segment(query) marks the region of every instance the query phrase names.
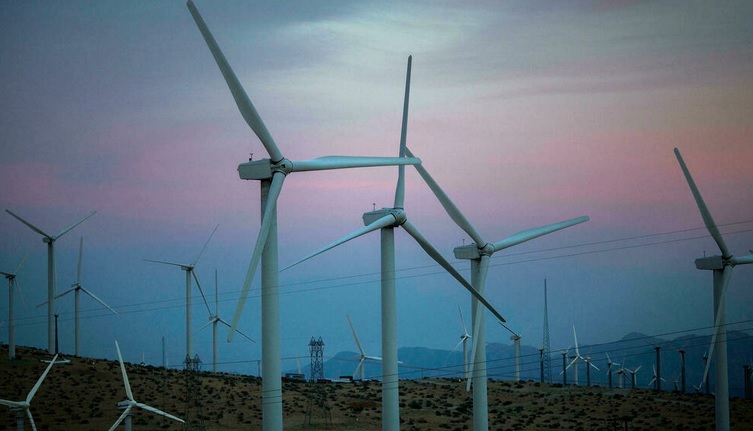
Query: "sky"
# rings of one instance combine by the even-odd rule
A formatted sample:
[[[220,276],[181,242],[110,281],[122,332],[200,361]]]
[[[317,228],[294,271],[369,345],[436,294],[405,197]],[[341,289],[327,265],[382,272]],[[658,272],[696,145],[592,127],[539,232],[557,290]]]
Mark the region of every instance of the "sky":
[[[719,252],[706,230],[672,150],[679,147],[733,254],[744,255],[753,247],[753,124],[753,4],[745,1],[703,2],[670,1],[396,2],[197,2],[197,6],[286,158],[297,161],[327,155],[397,156],[407,56],[413,56],[407,143],[423,164],[489,243],[522,230],[588,214],[590,221],[493,255],[485,295],[529,346],[542,345],[544,279],[547,283],[551,348],[571,346],[573,324],[582,343],[609,342],[631,332],[671,336],[708,333],[712,323],[712,275],[695,268],[694,259]],[[161,337],[166,338],[168,363],[177,364],[185,353],[185,277],[178,268],[143,261],[151,259],[191,263],[216,225],[220,225],[195,268],[212,308],[217,269],[220,315],[231,321],[259,226],[259,184],[239,179],[236,168],[243,161],[268,157],[263,146],[241,118],[226,85],[183,1],[0,1],[0,204],[53,234],[95,209],[97,214],[56,241],[57,289],[61,293],[75,281],[79,238],[84,237],[82,285],[121,313],[116,317],[91,300],[82,297],[82,355],[114,359],[117,338],[127,360],[161,364]],[[280,274],[283,369],[295,368],[295,357],[306,357],[311,336],[325,340],[325,357],[356,348],[344,315],[350,315],[368,355],[380,352],[379,237],[373,232]],[[362,213],[393,204],[397,167],[290,174],[278,202],[279,258],[282,267],[362,226]],[[398,345],[452,350],[462,333],[457,306],[470,321],[470,295],[428,257],[405,231],[397,229]],[[17,299],[17,344],[46,348],[46,283],[46,247],[40,236],[7,214],[0,215],[0,270],[11,271],[31,252],[18,277],[27,307]],[[453,258],[453,248],[471,241],[455,226],[413,168],[406,169],[406,209],[409,219],[461,273],[469,277],[469,263]],[[257,274],[239,327],[257,343],[238,337],[227,345],[220,330],[220,370],[255,373],[261,354],[259,278]],[[753,330],[753,267],[737,266],[726,296],[731,329]],[[211,360],[211,330],[202,329],[209,315],[195,286],[192,309],[195,352],[208,364]],[[58,301],[61,351],[73,352],[73,298],[68,295]],[[488,315],[487,341],[510,344],[509,333]],[[8,294],[0,295],[0,322],[7,320]]]

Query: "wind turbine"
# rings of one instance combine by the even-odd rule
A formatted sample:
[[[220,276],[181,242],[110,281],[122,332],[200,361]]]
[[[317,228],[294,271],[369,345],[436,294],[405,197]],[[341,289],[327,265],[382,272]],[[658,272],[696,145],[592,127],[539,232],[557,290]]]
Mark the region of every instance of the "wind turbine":
[[[215,314],[209,314],[209,321],[198,330],[200,331],[207,326],[212,325],[213,337],[213,372],[217,372],[218,355],[217,352],[217,325],[221,323],[229,328],[232,326],[230,324],[220,317],[219,312],[218,285],[217,278],[217,270],[215,270]],[[237,329],[236,330],[239,334],[251,341],[255,343],[255,341],[241,331]]]
[[[631,389],[635,389],[637,382],[637,373],[640,369],[643,366],[639,366],[635,369],[633,370],[627,369],[629,368],[624,368],[625,372],[629,373],[631,376]]]
[[[382,361],[381,357],[370,356],[366,355],[364,350],[357,335],[356,331],[348,314],[346,316],[356,344],[359,351],[359,362],[353,374],[353,379],[355,379],[357,374],[360,368],[360,377],[362,382],[365,378],[365,362],[370,360],[373,361]]]
[[[716,394],[715,398],[716,430],[726,430],[730,429],[729,410],[729,396],[726,335],[725,294],[734,266],[753,263],[753,251],[747,255],[739,257],[732,255],[722,236],[681,155],[679,150],[675,147],[674,152],[698,207],[707,229],[721,251],[721,256],[713,256],[696,259],[695,263],[697,269],[713,271],[714,325],[715,331],[711,341],[710,352],[716,363]],[[708,372],[711,361],[707,361],[704,373],[704,381]]]
[[[215,227],[194,260],[188,264],[165,261],[145,259],[145,261],[169,265],[180,267],[185,273],[186,287],[185,291],[186,295],[186,360],[193,358],[192,349],[191,313],[191,293],[192,277],[194,278],[209,313],[211,316],[211,310],[210,310],[204,294],[194,270],[197,263],[217,229],[217,224]]]
[[[608,383],[610,390],[613,386],[612,367],[615,365],[621,365],[621,364],[613,362],[611,360],[608,353],[606,353],[607,361],[607,367]]]
[[[91,212],[74,223],[68,226],[56,234],[52,235],[47,233],[6,208],[6,212],[24,224],[35,232],[43,236],[43,242],[48,244],[48,290],[47,294],[48,314],[48,353],[54,352],[55,342],[54,297],[56,293],[56,281],[55,262],[54,247],[55,241],[84,221],[96,214],[96,210]]]
[[[18,292],[23,301],[20,285],[16,279],[19,272],[31,254],[30,251],[25,258],[21,262],[12,273],[0,271],[0,274],[4,275],[8,281],[9,297],[8,323],[9,351],[9,359],[12,360],[16,358],[15,349],[15,324],[14,301],[14,288],[18,287]]]
[[[364,227],[322,248],[290,265],[286,269],[357,237],[379,229],[381,233],[381,287],[383,378],[382,387],[383,418],[382,427],[386,430],[399,430],[399,404],[397,354],[397,325],[396,310],[394,228],[401,227],[412,236],[425,252],[456,279],[499,319],[504,322],[505,320],[477,290],[462,277],[459,273],[428,241],[410,221],[404,208],[404,166],[398,166],[398,178],[393,207],[368,212],[363,214]],[[407,119],[409,100],[412,57],[408,59],[399,156],[403,158],[406,154]]]
[[[521,352],[520,347],[520,342],[521,336],[517,334],[514,334],[509,337],[513,341],[514,361],[514,381],[520,381],[520,356]]]
[[[463,354],[463,378],[466,379],[468,378],[468,361],[467,340],[473,337],[467,332],[467,330],[460,305],[458,303],[458,310],[460,315],[460,319],[463,330],[463,332],[460,336],[460,341],[453,350],[453,352],[459,348],[462,344]]]
[[[451,219],[474,240],[474,244],[454,248],[455,258],[471,260],[471,281],[472,287],[479,295],[472,299],[473,337],[470,367],[472,376],[474,408],[474,430],[488,430],[488,404],[487,399],[486,352],[484,326],[484,316],[477,300],[484,292],[490,258],[494,253],[539,237],[589,220],[588,215],[548,225],[522,231],[500,241],[492,243],[487,242],[471,224],[465,216],[446,194],[422,165],[415,165],[416,169],[440,202]],[[406,155],[413,157],[411,151],[406,148]],[[470,389],[471,381],[469,379],[467,389]]]
[[[117,312],[89,291],[84,288],[81,283],[81,269],[82,259],[83,237],[80,240],[78,259],[76,282],[70,286],[71,288],[62,293],[55,296],[54,299],[61,298],[69,293],[74,292],[75,297],[74,302],[75,337],[75,355],[80,357],[80,332],[79,309],[79,294],[82,291],[93,299],[98,302],[109,310],[114,314],[118,314]],[[47,302],[43,302],[38,307],[43,305]]]
[[[661,381],[666,381],[664,378],[660,377],[661,376],[657,373],[657,369],[656,366],[652,365],[653,371],[653,376],[651,380],[648,385],[650,388],[653,384],[656,391],[661,390],[661,385],[656,382]]]
[[[580,354],[579,349],[577,338],[577,334],[574,325],[573,330],[575,346],[575,354],[572,358],[574,359],[570,363],[567,368],[571,366],[575,365],[574,372],[574,382],[576,386],[579,385],[578,374],[578,361],[581,360],[585,362],[587,367],[587,386],[590,386],[590,366],[598,370],[599,370],[595,365],[590,362],[590,357],[584,357]]]
[[[243,118],[263,144],[270,158],[247,162],[238,166],[240,179],[261,181],[261,225],[254,249],[228,336],[228,341],[232,341],[242,313],[258,265],[261,259],[262,345],[262,362],[264,373],[262,381],[263,405],[263,429],[282,429],[282,409],[280,331],[278,284],[278,249],[276,204],[286,176],[294,172],[299,172],[350,168],[415,164],[420,163],[419,159],[405,158],[331,156],[301,161],[292,161],[284,157],[235,74],[193,2],[188,0],[187,5],[227,84]]]
[[[24,412],[29,420],[33,431],[37,431],[37,429],[32,415],[30,409],[30,403],[36,393],[52,367],[55,363],[58,355],[55,355],[41,376],[23,401],[13,401],[0,399],[0,404],[7,406],[17,412],[17,430],[23,431],[24,427]]]
[[[138,402],[134,399],[122,357],[117,340],[115,343],[126,393],[127,399],[118,403],[118,407],[124,409],[122,414],[110,428],[109,431],[114,431],[125,419],[125,425],[126,431],[131,431],[131,413],[134,407],[149,411],[156,414],[173,420],[181,423],[185,423],[185,421],[177,417],[143,403]]]

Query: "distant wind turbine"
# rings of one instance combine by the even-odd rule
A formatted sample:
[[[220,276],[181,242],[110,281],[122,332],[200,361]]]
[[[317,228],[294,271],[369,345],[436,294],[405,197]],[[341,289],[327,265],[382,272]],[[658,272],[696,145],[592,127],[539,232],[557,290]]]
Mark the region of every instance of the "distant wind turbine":
[[[399,406],[397,352],[397,327],[396,306],[394,229],[401,227],[422,247],[425,252],[457,280],[476,298],[502,321],[506,321],[494,308],[429,242],[410,220],[404,208],[405,188],[405,167],[401,165],[398,169],[398,176],[393,207],[374,210],[363,214],[364,227],[322,248],[290,265],[286,269],[364,234],[379,230],[381,237],[381,281],[383,380],[382,385],[382,398],[383,408],[382,427],[386,430],[399,429]],[[399,156],[403,159],[407,153],[406,142],[412,56],[408,56]]]
[[[14,300],[14,288],[17,288],[19,295],[23,302],[23,296],[21,291],[20,284],[16,278],[21,269],[31,254],[30,251],[25,258],[21,262],[12,273],[0,271],[0,274],[4,275],[8,282],[9,295],[8,326],[9,348],[9,359],[12,360],[16,358],[15,349],[16,345],[15,340],[15,323]]]
[[[648,385],[649,388],[653,385],[655,390],[661,390],[661,388],[659,384],[657,384],[657,381],[666,381],[664,378],[660,377],[657,373],[657,369],[655,365],[652,365],[653,372],[653,376],[651,380]]]
[[[590,357],[587,358],[582,356],[579,351],[579,347],[577,339],[577,335],[574,325],[573,327],[573,331],[575,346],[575,354],[572,361],[567,368],[574,365],[574,383],[576,386],[579,385],[578,374],[578,361],[582,360],[586,363],[587,369],[587,386],[590,386],[590,366],[598,370],[596,366],[590,362]]]
[[[353,324],[348,314],[346,316],[356,344],[359,351],[359,361],[357,366],[353,374],[353,379],[355,379],[360,369],[360,378],[362,382],[365,378],[365,361],[375,361],[382,362],[382,357],[370,356],[366,355],[364,350],[361,344]]]
[[[114,431],[125,419],[125,427],[126,431],[131,431],[131,419],[132,411],[134,407],[149,411],[156,414],[173,420],[181,423],[185,423],[184,420],[153,407],[143,403],[137,402],[134,398],[118,344],[117,341],[115,343],[126,393],[127,399],[118,403],[118,407],[124,409],[122,414],[110,428],[109,431]]]
[[[0,399],[0,404],[8,407],[17,411],[17,430],[23,431],[24,427],[24,413],[28,418],[33,431],[37,431],[37,429],[32,415],[30,409],[30,404],[33,398],[52,367],[55,363],[58,355],[55,355],[41,376],[23,401],[13,401]]]
[[[608,383],[610,390],[613,386],[613,380],[612,367],[616,365],[621,365],[621,364],[613,362],[611,360],[608,353],[606,353],[607,361],[607,367]]]
[[[452,220],[473,239],[475,243],[455,248],[454,253],[457,259],[471,259],[471,287],[477,294],[471,299],[472,303],[473,337],[470,366],[473,386],[473,430],[478,431],[488,429],[488,413],[485,334],[484,325],[484,314],[477,301],[484,293],[490,258],[494,253],[528,241],[589,220],[588,216],[583,216],[549,225],[534,228],[519,232],[498,242],[490,243],[485,240],[422,165],[414,165],[415,168],[435,195]],[[406,147],[406,153],[409,157],[413,157],[413,153]],[[471,380],[469,380],[466,388],[470,390]]]
[[[453,352],[459,348],[462,344],[463,358],[463,378],[466,379],[468,378],[468,357],[467,342],[472,336],[468,332],[464,320],[461,307],[458,304],[458,309],[460,317],[461,324],[463,332],[460,336],[460,340],[453,350]]]
[[[725,293],[731,277],[733,268],[737,265],[753,263],[753,250],[750,254],[739,257],[732,255],[725,241],[683,159],[679,150],[675,147],[674,152],[698,207],[707,229],[721,251],[721,256],[713,256],[696,259],[695,263],[697,269],[713,271],[714,329],[709,352],[716,363],[716,380],[715,413],[716,427],[717,431],[730,429],[729,408],[729,395],[726,332],[726,316]],[[704,381],[708,374],[711,361],[707,361],[704,373]]]
[[[220,317],[219,312],[218,286],[217,275],[217,270],[215,270],[215,312],[213,315],[210,311],[209,318],[209,322],[202,326],[199,330],[200,331],[207,326],[212,325],[213,336],[212,341],[213,339],[213,372],[217,372],[218,355],[217,344],[217,325],[221,323],[229,328],[232,328],[230,324]],[[256,342],[237,328],[236,330],[239,334],[254,343]]]
[[[176,266],[185,271],[186,289],[185,287],[186,301],[186,359],[193,359],[192,342],[191,317],[191,304],[192,292],[191,294],[192,276],[196,283],[200,293],[203,298],[209,314],[211,314],[206,298],[200,285],[199,280],[194,270],[197,263],[217,229],[217,224],[208,238],[194,260],[190,263],[178,263],[166,261],[144,259],[145,261]]]
[[[43,242],[48,244],[48,290],[47,294],[48,314],[48,353],[55,352],[55,338],[54,297],[56,293],[56,276],[54,247],[55,241],[84,221],[96,214],[96,210],[91,212],[82,218],[53,235],[47,233],[6,208],[6,212],[24,224],[35,232],[43,236]]]
[[[92,293],[83,287],[81,281],[82,254],[83,244],[83,236],[80,240],[78,259],[76,282],[72,284],[71,288],[62,293],[55,296],[54,299],[61,298],[69,293],[74,292],[75,297],[74,302],[75,338],[75,355],[80,357],[80,325],[79,302],[79,296],[80,292],[83,292],[115,314],[117,315],[118,313]],[[38,307],[46,304],[46,301],[38,305]]]
[[[193,2],[188,0],[187,5],[226,82],[243,118],[264,146],[270,158],[252,161],[239,165],[238,172],[241,179],[261,181],[261,225],[228,336],[228,341],[232,341],[242,313],[257,267],[261,260],[262,344],[262,384],[263,404],[262,420],[264,429],[283,429],[282,408],[280,328],[278,277],[277,203],[286,176],[295,172],[381,166],[389,166],[421,163],[419,159],[403,158],[331,156],[301,161],[291,161],[283,155],[231,67]]]

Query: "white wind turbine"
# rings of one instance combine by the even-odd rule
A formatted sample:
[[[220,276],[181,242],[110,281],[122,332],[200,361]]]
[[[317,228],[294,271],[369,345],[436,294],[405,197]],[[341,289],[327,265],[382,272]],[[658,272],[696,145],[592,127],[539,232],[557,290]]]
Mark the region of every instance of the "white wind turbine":
[[[462,344],[463,354],[463,378],[466,379],[468,378],[468,357],[467,342],[472,336],[468,332],[464,320],[461,308],[458,303],[458,310],[460,315],[460,319],[463,330],[463,332],[460,336],[460,341],[453,350],[453,352],[459,348]]]
[[[209,317],[209,321],[197,331],[197,332],[210,325],[212,325],[213,337],[213,372],[217,372],[218,355],[217,344],[217,325],[221,323],[229,328],[232,326],[219,316],[219,310],[218,287],[217,276],[217,272],[215,269],[215,312],[213,315],[210,311]],[[238,333],[252,342],[255,343],[255,341],[241,331],[236,329]],[[207,307],[209,307],[207,303]]]
[[[730,426],[729,411],[729,396],[726,333],[725,293],[731,277],[734,266],[753,263],[753,250],[750,254],[739,257],[732,255],[720,232],[718,227],[712,216],[681,155],[679,150],[675,147],[674,152],[698,207],[707,229],[721,251],[721,256],[713,256],[696,259],[695,263],[697,269],[713,271],[714,333],[712,337],[709,354],[716,363],[715,381],[716,381],[715,412],[716,430],[729,430]],[[704,373],[704,380],[700,383],[701,387],[708,373],[711,361],[707,361]]]
[[[612,367],[616,365],[621,365],[621,364],[614,362],[612,362],[610,357],[608,353],[606,353],[607,361],[607,367],[608,383],[610,390],[613,386],[613,380]]]
[[[595,365],[590,362],[590,358],[583,357],[580,353],[577,339],[577,335],[574,325],[573,330],[575,346],[575,354],[572,361],[570,363],[567,368],[571,366],[575,365],[574,370],[574,383],[577,387],[579,385],[578,374],[578,361],[583,360],[587,365],[587,367],[592,367],[599,370]],[[590,385],[590,375],[589,373],[589,378],[588,385]],[[590,368],[586,372],[590,373]]]
[[[513,341],[514,371],[514,381],[520,381],[520,359],[521,354],[520,343],[521,335],[514,334],[509,337]]]
[[[92,293],[83,287],[81,283],[82,247],[83,249],[83,238],[80,238],[80,244],[78,258],[76,282],[70,286],[71,288],[62,293],[55,296],[54,300],[62,297],[69,293],[74,292],[74,304],[75,336],[75,355],[80,357],[80,331],[79,308],[79,296],[80,292],[83,292],[115,314],[117,315],[118,313]],[[38,307],[46,304],[46,301],[38,305]]]
[[[314,171],[336,169],[413,164],[421,163],[419,159],[375,157],[328,156],[310,160],[292,161],[284,157],[257,111],[218,45],[205,22],[192,1],[188,0],[187,5],[229,88],[241,115],[264,146],[270,158],[247,162],[239,165],[238,170],[241,179],[261,181],[261,225],[254,249],[228,336],[228,341],[232,341],[237,327],[258,265],[261,259],[262,345],[263,425],[264,429],[282,429],[282,407],[279,300],[278,293],[278,252],[276,204],[286,176],[294,172]]]
[[[553,232],[588,221],[588,216],[583,216],[545,226],[538,227],[519,232],[509,237],[494,243],[487,242],[483,238],[422,165],[415,165],[416,169],[432,191],[453,221],[472,238],[475,243],[465,246],[454,248],[455,258],[471,260],[471,281],[472,287],[479,295],[483,295],[488,271],[490,258],[494,253]],[[474,414],[474,430],[488,430],[488,416],[485,333],[484,326],[484,315],[476,299],[472,298],[473,337],[470,368],[473,386]],[[406,155],[414,157],[410,150],[406,148]],[[471,380],[469,380],[467,389],[470,389]]]
[[[17,430],[23,431],[24,427],[24,413],[28,418],[33,431],[37,431],[37,429],[32,415],[30,409],[30,404],[34,396],[52,367],[55,363],[58,355],[56,354],[31,390],[23,401],[13,401],[0,399],[0,404],[8,407],[17,412]]]
[[[208,238],[194,260],[189,264],[165,261],[145,259],[145,261],[169,265],[180,267],[185,273],[185,281],[186,285],[185,289],[186,299],[186,359],[190,359],[193,357],[192,348],[191,313],[191,300],[192,296],[191,292],[192,278],[195,279],[197,286],[209,313],[211,316],[211,310],[210,310],[197,276],[194,270],[197,263],[217,229],[217,224]]]
[[[640,369],[643,366],[638,366],[635,370],[631,370],[627,368],[623,368],[625,372],[631,375],[631,389],[635,389],[637,384],[637,374]]]
[[[62,230],[55,235],[49,234],[40,229],[18,215],[6,209],[6,212],[24,224],[35,232],[43,236],[43,242],[47,243],[48,247],[48,290],[47,294],[48,314],[48,352],[51,353],[55,351],[55,338],[54,297],[56,293],[56,277],[54,247],[55,241],[84,221],[96,214],[95,210]]]
[[[30,251],[25,258],[21,262],[12,273],[0,271],[0,274],[4,275],[8,281],[9,297],[8,323],[9,351],[9,359],[12,360],[16,358],[15,351],[15,323],[14,300],[14,288],[17,288],[19,295],[23,302],[23,297],[19,283],[16,279],[19,272],[31,254]]]
[[[359,351],[359,361],[357,366],[353,374],[353,379],[355,379],[360,369],[360,378],[362,382],[365,377],[365,361],[375,361],[382,362],[382,357],[370,356],[366,355],[364,350],[357,335],[356,331],[348,314],[346,316],[356,344]]]
[[[428,241],[410,221],[404,208],[404,165],[398,166],[398,177],[393,208],[385,208],[368,212],[363,214],[364,227],[318,250],[283,269],[286,269],[357,237],[373,231],[379,230],[381,234],[381,285],[383,378],[382,385],[382,401],[383,407],[382,428],[386,430],[395,430],[400,428],[399,409],[397,351],[397,329],[396,306],[394,228],[402,227],[412,236],[425,252],[456,279],[499,319],[504,322],[504,318],[459,273]],[[408,107],[410,88],[410,78],[412,59],[409,55],[407,70],[400,145],[400,157],[404,158],[407,150],[406,143]]]
[[[118,407],[124,410],[122,414],[110,428],[109,431],[114,431],[125,419],[125,427],[126,431],[131,431],[131,419],[132,411],[134,407],[149,411],[156,414],[173,420],[181,423],[185,423],[185,421],[177,417],[143,403],[137,402],[134,398],[126,371],[122,358],[121,352],[117,340],[115,343],[126,393],[127,399],[118,403]]]
[[[657,380],[658,374],[657,375],[657,370],[655,365],[652,365],[653,371],[653,376],[651,380],[648,385],[648,387],[652,387]],[[664,382],[666,381],[664,378],[660,377],[659,378],[660,381]],[[658,384],[655,388],[659,388]],[[661,389],[656,389],[659,390]]]

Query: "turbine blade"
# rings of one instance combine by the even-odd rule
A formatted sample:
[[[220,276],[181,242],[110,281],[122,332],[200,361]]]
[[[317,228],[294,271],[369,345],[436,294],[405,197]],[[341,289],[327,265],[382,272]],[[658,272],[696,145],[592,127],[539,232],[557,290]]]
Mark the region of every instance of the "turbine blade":
[[[458,309],[460,317],[462,328],[463,328],[464,336],[467,335],[467,330],[466,326],[464,322],[463,313],[462,315],[462,310],[459,304],[458,305]]]
[[[204,244],[201,249],[199,253],[194,260],[191,265],[191,267],[194,267],[205,250],[209,242],[215,233],[219,225],[217,224]]]
[[[388,214],[368,225],[359,229],[352,233],[334,242],[329,244],[310,254],[281,269],[280,272],[284,271],[303,262],[329,250],[351,240],[370,232],[384,228],[394,224],[396,221],[395,216]]]
[[[410,89],[410,80],[412,60],[412,56],[409,56],[407,66],[405,90],[402,121],[399,153],[399,157],[405,157],[406,147],[407,125]],[[405,184],[405,167],[401,165],[398,168],[398,179],[396,187],[394,203],[394,208],[404,208]]]
[[[196,281],[197,287],[200,293],[204,303],[207,309],[209,316],[212,316],[211,310],[208,304],[208,302],[202,288],[201,288],[199,280],[196,274],[194,269],[191,269],[190,271],[195,281]]]
[[[27,408],[25,410],[31,426],[32,430],[33,431],[37,431],[36,425],[30,410],[31,409]]]
[[[461,337],[461,339],[451,351],[451,352],[455,352],[462,344],[465,340],[465,338]]]
[[[4,405],[8,407],[15,408],[22,408],[24,404],[22,402],[0,399],[0,405]]]
[[[164,264],[173,266],[177,266],[182,268],[186,267],[189,267],[189,265],[174,262],[158,260],[147,259],[143,259],[143,260],[148,262]]]
[[[197,25],[219,68],[225,80],[239,110],[242,116],[246,122],[263,144],[271,159],[275,163],[282,160],[283,156],[253,104],[246,93],[205,22],[193,2],[189,0],[187,6]]]
[[[580,357],[579,348],[577,340],[577,335],[574,324],[573,326],[573,330],[575,346],[576,356]]]
[[[231,342],[237,329],[242,312],[257,268],[271,227],[274,220],[272,216],[275,212],[276,206],[284,181],[285,175],[278,172],[273,175],[269,189],[265,207],[263,212],[259,234],[254,249],[252,256],[242,288],[241,293],[231,325],[231,330],[228,334],[227,341]]]
[[[121,352],[117,341],[115,341],[116,348],[121,369],[123,379],[126,393],[127,397],[130,401],[135,401],[132,393],[129,381],[124,364],[122,358]]]
[[[362,357],[365,357],[365,353],[358,337],[356,331],[348,314],[346,314],[346,317],[348,321],[350,327],[355,341],[360,353]]]
[[[493,243],[494,250],[495,252],[539,237],[565,228],[585,222],[589,220],[589,216],[583,216],[540,227],[534,228],[519,232],[509,237],[497,242]]]
[[[54,299],[57,299],[64,296],[65,295],[76,290],[79,286],[75,284],[71,288],[55,296]],[[47,304],[47,301],[43,301],[45,302],[38,304],[37,307]]]
[[[52,367],[55,363],[55,362],[59,354],[56,354],[51,361],[47,367],[34,386],[28,394],[26,398],[26,403],[30,403],[36,393],[49,372]]]
[[[250,341],[254,343],[256,343],[255,340],[254,340],[244,333],[238,329],[235,329],[236,332]],[[223,324],[229,328],[231,328],[231,325],[224,320],[225,319],[218,318],[218,322],[222,323]]]
[[[32,252],[33,251],[29,251],[25,257],[17,267],[13,275],[17,275],[28,259],[31,256]]]
[[[53,237],[32,224],[24,219],[18,215],[7,209],[6,208],[6,212],[21,222],[34,231],[43,236],[51,240],[53,239]]]
[[[194,332],[195,334],[199,332],[206,327],[213,324],[217,322],[219,320],[214,319],[210,319],[207,323],[202,326],[197,330]]]
[[[130,414],[132,407],[130,404],[123,412],[113,425],[112,425],[108,431],[114,431],[123,421],[126,417]]]
[[[166,417],[181,423],[185,423],[186,422],[182,419],[170,414],[158,409],[142,403],[137,402],[135,405],[140,408],[149,411],[158,415]]]
[[[681,155],[679,149],[674,148],[675,155],[678,161],[698,207],[707,229],[719,247],[723,257],[728,258],[732,255],[731,254],[706,204]]]
[[[480,234],[471,224],[457,206],[450,199],[422,165],[413,165],[424,181],[429,187],[442,205],[446,212],[455,223],[459,227],[468,234],[471,238],[479,247],[483,247],[487,243]],[[410,157],[414,157],[412,152],[406,148],[406,154]]]
[[[23,290],[20,285],[19,279],[15,279],[14,281],[16,289],[18,293],[22,303],[25,311],[28,312],[28,305],[26,301],[22,292]]]
[[[728,266],[725,266],[722,273],[722,278],[720,282],[722,283],[722,290],[718,307],[715,314],[716,314],[714,326],[714,333],[712,337],[708,353],[708,358],[705,367],[702,380],[698,387],[703,387],[707,377],[712,361],[714,349],[719,332],[723,329],[721,326],[721,317],[723,313],[721,312],[725,306],[725,300],[727,287],[732,274],[732,267]]]
[[[59,232],[59,233],[54,236],[54,240],[61,237],[68,232],[83,222],[91,217],[96,214],[96,211],[92,211],[84,217],[73,223]]]
[[[753,254],[747,254],[749,255],[741,256],[732,256],[731,258],[731,262],[735,265],[745,264],[749,264],[753,263]]]
[[[81,290],[93,299],[98,302],[112,312],[112,313],[117,315],[118,313],[103,301],[96,296],[94,294],[82,287],[80,287]]]
[[[402,226],[419,244],[424,250],[428,254],[457,280],[477,299],[502,322],[507,322],[494,307],[465,280],[450,263],[446,260],[441,255],[426,239],[410,221],[406,220]]]
[[[589,365],[598,371],[600,371],[600,370],[596,365],[589,361]]]
[[[361,358],[353,374],[352,378],[355,380],[357,375],[365,360],[365,356],[361,356]]]
[[[77,271],[76,283],[80,285],[81,275],[82,253],[83,245],[83,237],[80,237],[80,242],[78,258]]]
[[[325,156],[314,159],[291,162],[291,171],[296,172],[312,171],[369,167],[390,166],[417,165],[421,163],[420,159],[416,158],[384,157],[335,156]]]

